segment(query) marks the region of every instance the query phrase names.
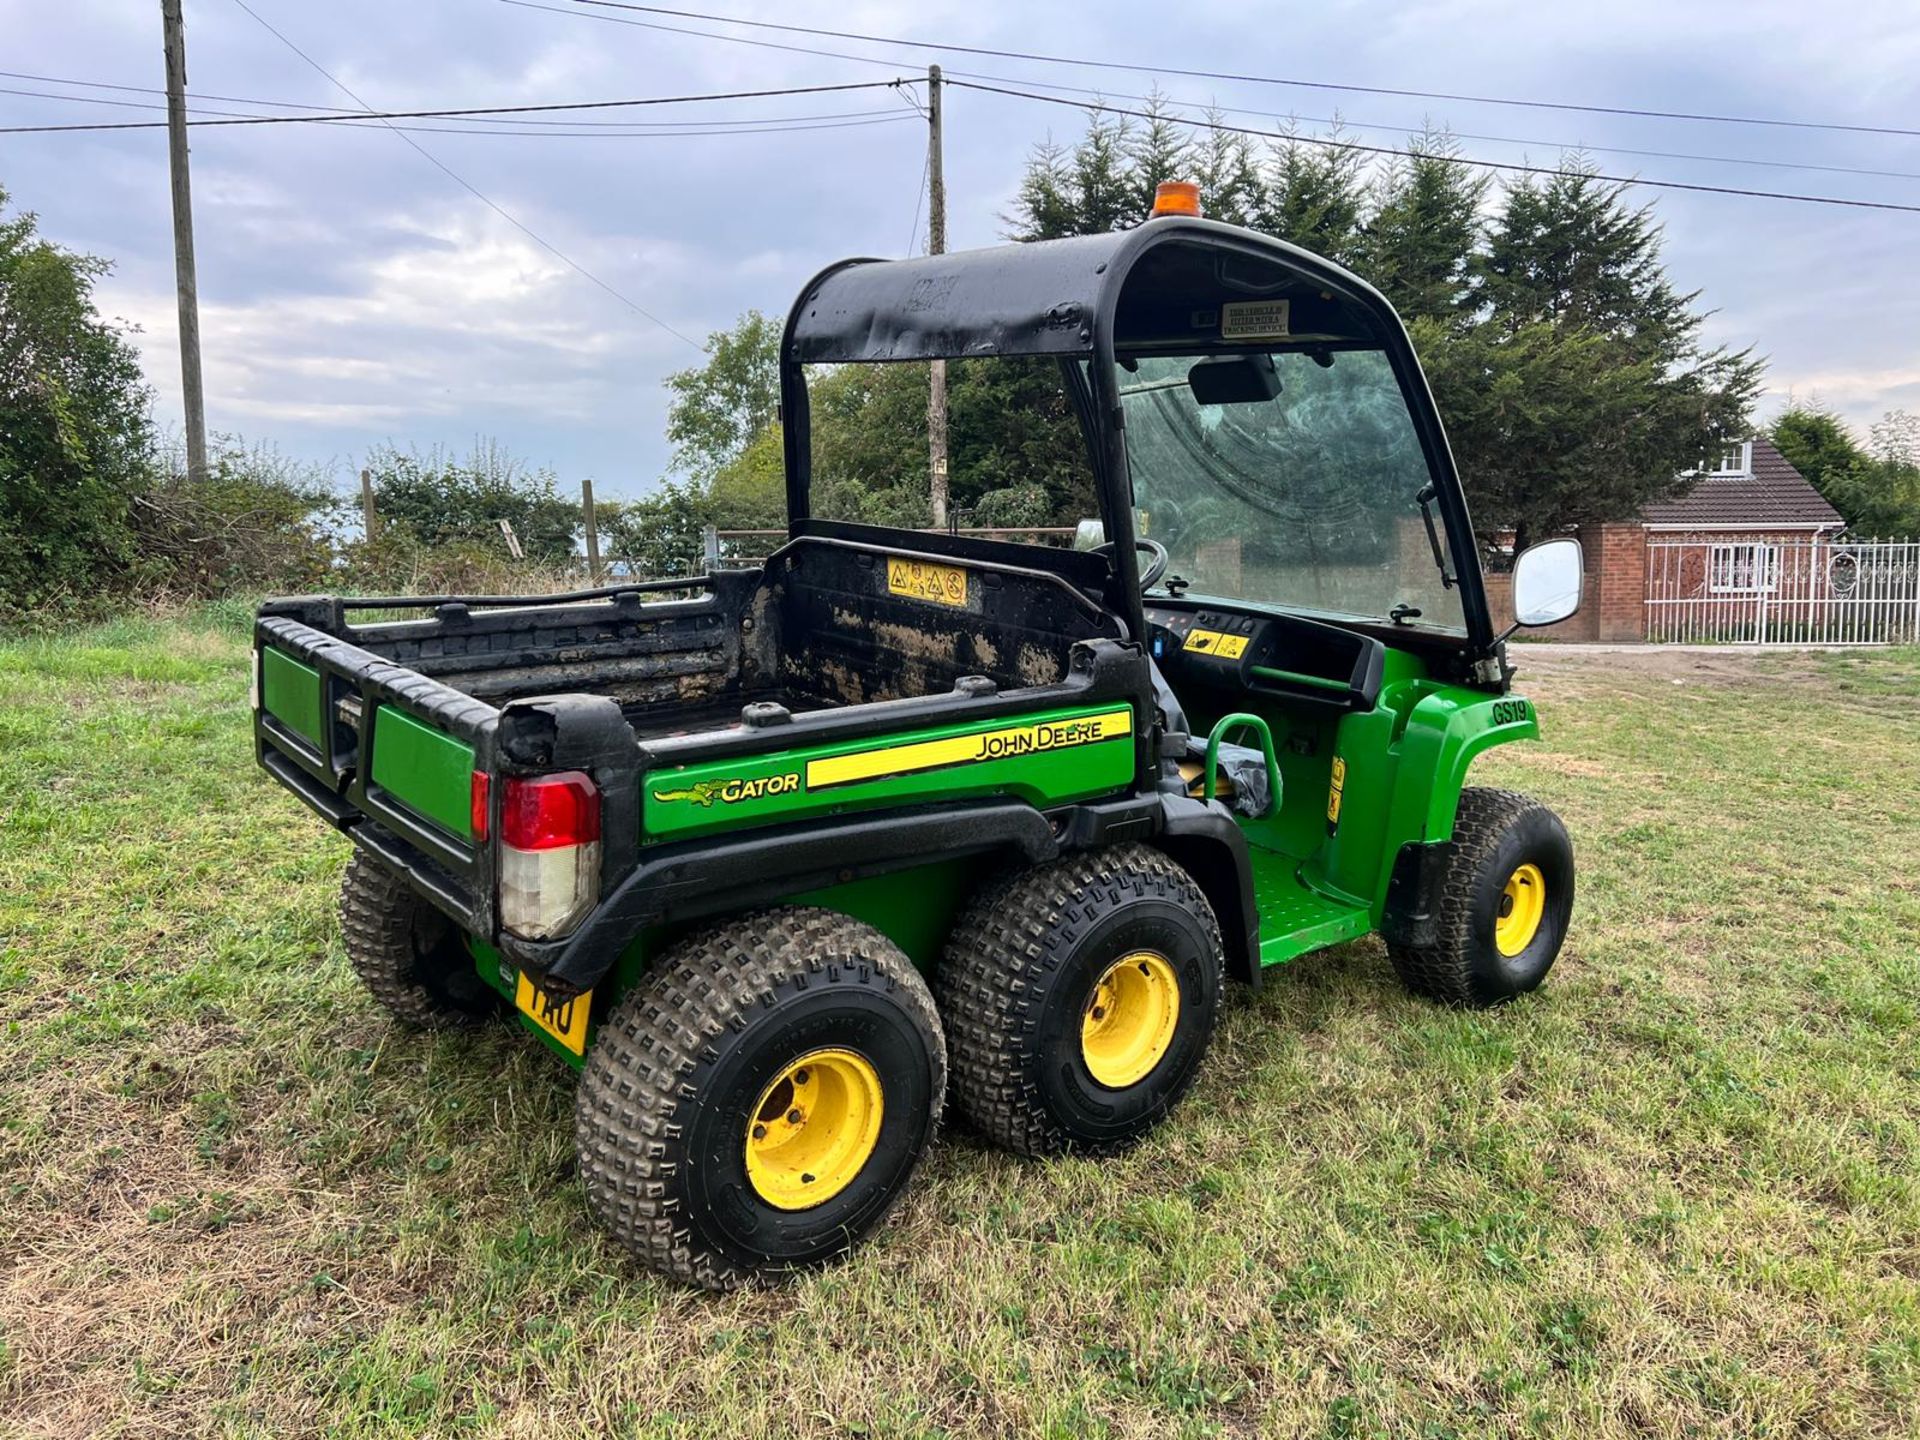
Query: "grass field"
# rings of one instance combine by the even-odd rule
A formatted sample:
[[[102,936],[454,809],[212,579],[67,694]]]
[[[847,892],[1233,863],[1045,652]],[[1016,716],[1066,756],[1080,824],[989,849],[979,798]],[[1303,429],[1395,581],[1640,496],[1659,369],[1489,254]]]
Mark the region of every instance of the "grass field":
[[[1920,654],[1522,657],[1546,742],[1495,752],[1475,775],[1538,793],[1567,817],[1584,868],[1573,941],[1544,991],[1498,1013],[1450,1013],[1405,999],[1373,940],[1306,958],[1234,1002],[1199,1086],[1170,1124],[1119,1162],[1021,1162],[955,1136],[935,1150],[891,1224],[852,1261],[773,1292],[716,1298],[658,1284],[592,1228],[571,1169],[571,1076],[517,1032],[441,1039],[395,1029],[356,988],[341,955],[332,904],[347,847],[255,771],[248,752],[242,623],[208,615],[0,644],[0,1433],[45,1434],[1136,1436],[1913,1435],[1920,1427]]]

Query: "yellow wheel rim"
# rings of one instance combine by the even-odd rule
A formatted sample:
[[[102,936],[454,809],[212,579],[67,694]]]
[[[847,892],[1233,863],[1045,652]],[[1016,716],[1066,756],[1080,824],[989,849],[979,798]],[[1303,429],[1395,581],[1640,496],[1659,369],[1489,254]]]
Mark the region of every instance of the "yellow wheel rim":
[[[1081,1040],[1083,1059],[1094,1080],[1106,1088],[1123,1089],[1142,1080],[1160,1063],[1171,1043],[1180,1011],[1180,990],[1173,966],[1166,958],[1152,951],[1139,951],[1119,959],[1100,976],[1084,1008]]]
[[[1518,867],[1509,878],[1499,899],[1495,925],[1495,942],[1500,953],[1506,957],[1517,956],[1531,944],[1538,932],[1545,911],[1546,889],[1543,873],[1535,864],[1527,863]]]
[[[779,1210],[800,1210],[819,1205],[841,1192],[859,1175],[876,1148],[884,1109],[880,1078],[870,1061],[852,1051],[828,1048],[808,1052],[783,1070],[762,1094],[746,1126],[745,1155],[748,1177],[761,1198]]]

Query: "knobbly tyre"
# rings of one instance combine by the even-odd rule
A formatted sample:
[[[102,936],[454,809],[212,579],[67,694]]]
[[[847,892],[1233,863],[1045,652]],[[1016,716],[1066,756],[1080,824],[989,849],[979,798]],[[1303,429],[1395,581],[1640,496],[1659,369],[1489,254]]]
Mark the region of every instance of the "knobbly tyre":
[[[1230,979],[1249,985],[1300,954],[1378,931],[1406,986],[1441,1003],[1488,1006],[1537,987],[1562,947],[1574,896],[1574,855],[1559,819],[1519,793],[1464,787],[1472,761],[1492,746],[1538,735],[1489,610],[1460,481],[1403,325],[1373,288],[1321,258],[1255,233],[1174,212],[1128,232],[825,270],[805,288],[785,324],[781,369],[789,538],[761,567],[549,597],[285,598],[262,605],[255,629],[258,762],[354,843],[340,901],[347,953],[374,996],[404,1022],[459,1027],[511,1016],[579,1071],[577,1139],[588,1207],[648,1265],[715,1289],[821,1262],[872,1232],[906,1184],[948,1100],[986,1139],[1027,1155],[1119,1150],[1160,1122],[1195,1081]],[[1102,512],[1076,550],[847,523],[813,514],[810,368],[964,357],[1057,362]],[[1579,547],[1553,540],[1517,557],[1512,590],[1521,620],[1547,624],[1579,603]],[[356,613],[405,607],[424,617],[355,624]]]

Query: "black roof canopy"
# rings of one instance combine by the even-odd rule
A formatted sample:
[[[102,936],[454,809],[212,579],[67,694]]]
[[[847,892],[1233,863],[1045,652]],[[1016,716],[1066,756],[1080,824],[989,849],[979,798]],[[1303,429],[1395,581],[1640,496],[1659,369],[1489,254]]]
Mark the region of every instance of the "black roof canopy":
[[[1200,318],[1231,302],[1286,297],[1294,304],[1294,338],[1373,343],[1398,327],[1387,304],[1371,287],[1332,263],[1290,244],[1225,224],[1188,218],[1161,218],[1123,232],[994,247],[898,261],[848,260],[826,270],[808,285],[790,315],[783,356],[791,363],[887,362],[997,355],[1080,356],[1094,353],[1101,337],[1121,346],[1131,341],[1220,341],[1217,317],[1210,338],[1197,333]],[[1150,282],[1128,296],[1126,283],[1138,268]]]
[[[1463,492],[1429,391],[1400,319],[1377,290],[1339,266],[1297,246],[1242,228],[1197,218],[1161,216],[1122,232],[993,247],[898,261],[853,258],[826,269],[805,286],[789,314],[780,357],[789,529],[795,536],[823,531],[833,523],[811,517],[812,447],[805,366],[1024,356],[1095,360],[1074,381],[1109,545],[1107,598],[1135,634],[1143,634],[1132,491],[1116,373],[1135,354],[1210,354],[1237,349],[1324,351],[1378,347],[1392,363],[1429,468],[1452,556],[1449,583],[1461,586],[1471,652],[1485,655],[1495,644]],[[1041,547],[1005,547],[1030,552],[1044,569],[1061,563]],[[977,548],[987,542],[946,538],[944,545]]]

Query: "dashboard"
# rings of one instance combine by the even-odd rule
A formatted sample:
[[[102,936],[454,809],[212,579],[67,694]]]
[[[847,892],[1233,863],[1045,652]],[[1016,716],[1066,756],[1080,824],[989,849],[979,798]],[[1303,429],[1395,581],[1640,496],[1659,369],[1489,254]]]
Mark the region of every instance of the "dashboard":
[[[1377,702],[1384,666],[1385,646],[1378,640],[1337,626],[1290,615],[1223,607],[1215,602],[1170,602],[1158,600],[1146,606],[1149,652],[1176,689],[1191,684],[1287,699],[1342,710],[1368,710]]]

